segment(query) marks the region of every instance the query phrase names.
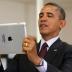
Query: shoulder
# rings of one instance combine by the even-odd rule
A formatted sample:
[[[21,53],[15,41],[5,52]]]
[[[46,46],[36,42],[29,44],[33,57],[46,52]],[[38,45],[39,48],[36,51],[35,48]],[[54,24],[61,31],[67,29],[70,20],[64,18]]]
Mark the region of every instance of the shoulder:
[[[71,48],[72,50],[72,45],[65,42],[62,42],[62,45],[67,48]]]
[[[65,52],[67,53],[69,53],[67,52],[72,53],[72,45],[65,42],[62,42],[62,46],[63,46]]]

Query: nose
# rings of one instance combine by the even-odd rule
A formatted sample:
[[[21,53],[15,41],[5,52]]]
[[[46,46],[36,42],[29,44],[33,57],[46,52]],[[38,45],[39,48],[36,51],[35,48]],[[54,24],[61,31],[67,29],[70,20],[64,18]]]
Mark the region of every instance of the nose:
[[[45,15],[40,18],[40,22],[46,22],[47,20],[47,16]]]

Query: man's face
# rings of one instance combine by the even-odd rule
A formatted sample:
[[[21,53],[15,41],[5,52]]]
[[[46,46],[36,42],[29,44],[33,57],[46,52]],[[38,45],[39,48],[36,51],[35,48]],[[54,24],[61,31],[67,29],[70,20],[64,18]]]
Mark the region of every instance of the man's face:
[[[57,8],[57,7],[49,5],[44,7],[43,8],[40,13],[39,16],[39,27],[40,33],[42,36],[45,35],[54,35],[59,34],[60,29],[61,21],[59,18],[60,13],[58,9]]]

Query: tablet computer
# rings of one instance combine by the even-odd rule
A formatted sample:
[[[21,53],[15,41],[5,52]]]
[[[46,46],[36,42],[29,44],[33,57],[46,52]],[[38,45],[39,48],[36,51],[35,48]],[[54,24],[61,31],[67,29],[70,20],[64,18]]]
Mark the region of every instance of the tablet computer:
[[[21,24],[17,23],[19,24],[15,23],[11,23],[9,24],[0,24],[0,54],[22,54],[23,53],[22,50],[22,43],[23,39],[26,35],[26,23],[19,23]]]

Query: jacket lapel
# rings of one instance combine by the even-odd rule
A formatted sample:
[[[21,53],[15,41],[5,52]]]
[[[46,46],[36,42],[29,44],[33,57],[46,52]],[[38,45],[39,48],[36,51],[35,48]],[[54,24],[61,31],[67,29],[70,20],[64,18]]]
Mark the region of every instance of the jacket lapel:
[[[54,43],[53,43],[51,47],[49,49],[46,57],[45,58],[48,62],[52,62],[54,60],[52,59],[56,60],[54,59],[56,55],[58,55],[59,53],[59,55],[63,52],[62,47],[62,43],[60,39],[59,39]],[[59,56],[57,56],[57,57],[58,57]],[[57,59],[57,58],[56,57],[56,59]]]

